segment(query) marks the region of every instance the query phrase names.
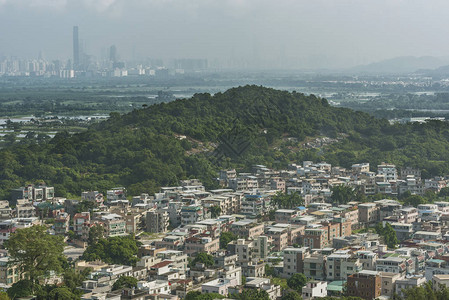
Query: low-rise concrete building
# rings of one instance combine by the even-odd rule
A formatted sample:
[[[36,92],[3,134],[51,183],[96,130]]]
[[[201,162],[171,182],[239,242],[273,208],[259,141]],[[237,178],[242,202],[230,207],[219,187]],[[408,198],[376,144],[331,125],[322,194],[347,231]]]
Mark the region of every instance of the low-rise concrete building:
[[[381,277],[379,272],[365,270],[358,273],[348,276],[347,283],[347,292],[349,296],[358,297],[368,300],[377,299],[381,294]]]
[[[185,247],[184,252],[188,255],[192,255],[200,252],[213,253],[219,250],[219,239],[214,239],[210,237],[190,237],[185,240]]]
[[[216,293],[224,296],[228,295],[228,288],[237,285],[237,283],[236,279],[231,279],[219,278],[208,282],[201,285],[201,292],[204,293]]]
[[[321,281],[312,280],[308,282],[307,281],[306,286],[305,285],[302,289],[302,294],[301,292],[302,299],[307,300],[318,298],[322,298],[327,296],[327,282]]]

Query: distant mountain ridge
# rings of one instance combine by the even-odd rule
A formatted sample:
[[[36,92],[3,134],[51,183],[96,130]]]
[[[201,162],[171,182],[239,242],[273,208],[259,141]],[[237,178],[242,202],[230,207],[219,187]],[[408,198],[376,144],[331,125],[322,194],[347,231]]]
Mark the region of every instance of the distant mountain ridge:
[[[449,64],[447,65],[441,66],[435,69],[421,69],[416,71],[416,73],[421,75],[428,76],[445,77],[449,76]]]
[[[412,73],[418,70],[427,69],[435,69],[449,64],[449,59],[445,58],[439,58],[431,56],[413,57],[415,56],[404,56],[385,60],[365,65],[361,65],[350,69],[351,71],[363,73],[390,74],[397,74]]]

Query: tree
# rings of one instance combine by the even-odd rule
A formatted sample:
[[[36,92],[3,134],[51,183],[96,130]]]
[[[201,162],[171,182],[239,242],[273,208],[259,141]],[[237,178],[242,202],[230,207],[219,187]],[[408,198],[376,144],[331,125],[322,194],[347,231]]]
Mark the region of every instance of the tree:
[[[433,190],[426,190],[423,196],[428,203],[432,203],[438,200],[438,194]]]
[[[220,248],[225,249],[226,249],[228,244],[232,241],[237,239],[237,237],[234,233],[230,232],[223,232],[220,236]]]
[[[214,260],[212,256],[211,255],[204,252],[199,252],[201,253],[198,253],[192,262],[192,264],[193,266],[197,264],[197,263],[201,263],[208,267],[213,265],[214,264]]]
[[[396,248],[396,246],[399,242],[397,238],[396,232],[390,224],[391,223],[386,223],[386,225],[384,229],[384,236],[387,244],[389,248]]]
[[[300,294],[298,292],[294,291],[291,291],[289,292],[283,296],[282,295],[281,300],[302,300],[302,298]]]
[[[13,299],[25,297],[29,296],[33,294],[34,287],[32,286],[34,285],[30,280],[24,279],[13,284],[7,291],[9,298]]]
[[[303,291],[302,290],[302,287],[305,286],[306,282],[307,282],[307,278],[304,274],[300,273],[294,273],[287,281],[287,283],[290,288],[299,292]]]
[[[406,289],[402,289],[404,296],[402,299],[407,300],[430,299],[428,300],[444,300],[448,299],[449,295],[449,289],[443,285],[439,286],[437,290],[433,289],[432,281],[428,281],[421,286]]]
[[[186,294],[185,300],[209,300],[220,299],[224,298],[224,296],[217,293],[209,293],[203,294],[199,291],[191,291]]]
[[[273,267],[268,264],[266,264],[265,267],[265,272],[266,276],[273,276],[275,275],[274,271],[274,267]]]
[[[196,300],[202,295],[200,291],[191,291],[187,293],[185,297],[185,300]]]
[[[22,273],[25,273],[32,283],[35,283],[38,277],[50,271],[61,271],[63,263],[65,259],[63,255],[64,246],[63,237],[59,236],[51,235],[46,232],[47,228],[44,226],[33,226],[27,228],[19,229],[11,235],[5,245],[7,249],[12,261],[18,264]]]
[[[71,242],[72,241],[78,238],[77,234],[74,231],[70,230],[67,233],[68,238]]]
[[[63,279],[64,285],[74,293],[75,294],[80,296],[81,292],[77,287],[81,286],[83,281],[86,280],[88,275],[92,272],[92,268],[87,268],[81,271],[82,272],[76,272],[74,269],[70,268],[66,269],[63,275]]]
[[[70,290],[70,289],[64,286],[60,287],[58,287],[54,289],[51,290],[48,295],[47,299],[56,300],[76,300],[80,298],[71,291]]]
[[[328,296],[320,298],[320,300],[364,300],[364,299],[360,297],[348,296],[341,296],[335,297],[331,296]]]
[[[377,224],[375,228],[377,233],[382,236],[383,236],[385,242],[389,248],[396,248],[396,246],[399,242],[395,231],[392,226],[388,223],[386,223],[385,228],[382,224],[382,222],[381,222]]]
[[[127,265],[134,266],[138,260],[136,256],[137,255],[139,242],[135,240],[135,238],[131,236],[126,236],[120,237],[110,237],[107,239],[102,238],[98,240],[98,242],[89,245],[83,254],[81,258],[88,261],[101,260],[106,263],[121,264]]]
[[[97,204],[91,201],[86,200],[82,200],[76,207],[76,210],[78,213],[92,211],[97,205]]]
[[[12,145],[16,142],[17,138],[16,134],[14,133],[8,133],[3,136],[3,140],[4,140],[7,146],[11,146]]]
[[[356,191],[352,187],[345,185],[338,185],[331,188],[332,194],[331,198],[333,203],[340,204],[345,204],[351,201],[352,201],[356,200],[357,196],[357,195]]]
[[[48,135],[43,133],[38,133],[37,136],[37,142],[40,143],[44,143],[50,140],[52,138]]]
[[[400,194],[398,198],[401,200],[405,199],[411,196],[412,195],[410,191],[409,192],[408,190]]]
[[[268,294],[265,290],[253,289],[244,289],[242,293],[238,294],[234,294],[230,297],[236,299],[241,300],[270,300],[270,298]]]
[[[89,228],[88,245],[92,245],[96,243],[102,238],[104,237],[104,229],[103,225],[99,224],[96,224]]]
[[[116,290],[126,288],[136,288],[138,280],[136,278],[128,276],[122,276],[113,284],[112,289],[112,290]]]
[[[449,187],[445,187],[441,189],[438,195],[440,196],[438,197],[448,197],[449,195]]]
[[[416,207],[420,204],[424,204],[427,203],[426,199],[421,196],[417,195],[411,195],[408,197],[403,199],[404,203],[404,205]]]
[[[296,192],[289,194],[281,192],[277,192],[271,199],[274,204],[281,208],[287,209],[291,209],[295,208],[304,204],[304,202],[302,198],[299,193]]]
[[[211,216],[212,218],[216,218],[220,216],[221,212],[221,210],[220,206],[216,205],[217,206],[213,206],[210,208],[211,212]]]

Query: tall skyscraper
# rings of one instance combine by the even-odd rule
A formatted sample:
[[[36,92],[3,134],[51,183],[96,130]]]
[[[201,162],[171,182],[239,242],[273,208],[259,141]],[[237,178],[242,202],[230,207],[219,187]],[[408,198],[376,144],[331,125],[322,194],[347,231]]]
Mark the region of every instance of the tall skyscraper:
[[[80,55],[79,46],[78,27],[79,26],[74,26],[73,29],[73,69],[76,70],[79,68],[79,59]]]
[[[111,57],[108,59],[114,63],[116,63],[117,59],[117,52],[116,47],[117,46],[113,45],[110,47],[109,56]]]

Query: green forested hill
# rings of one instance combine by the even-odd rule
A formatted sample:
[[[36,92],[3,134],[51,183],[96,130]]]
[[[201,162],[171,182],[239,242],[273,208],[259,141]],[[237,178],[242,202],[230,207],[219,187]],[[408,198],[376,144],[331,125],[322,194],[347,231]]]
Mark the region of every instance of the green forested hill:
[[[211,188],[217,168],[233,166],[244,169],[255,163],[278,167],[284,166],[289,162],[300,162],[305,159],[316,160],[325,160],[331,163],[349,166],[353,163],[368,161],[374,165],[383,161],[423,168],[426,176],[449,173],[449,125],[441,122],[433,122],[423,125],[389,125],[387,121],[374,118],[365,113],[329,106],[326,100],[311,96],[254,86],[248,86],[231,89],[213,96],[207,94],[197,94],[190,99],[158,104],[123,115],[113,113],[109,120],[95,125],[85,132],[71,136],[60,133],[47,144],[35,145],[16,145],[0,151],[0,198],[8,198],[10,189],[29,183],[42,181],[55,186],[57,195],[79,195],[82,190],[93,189],[103,190],[118,185],[125,185],[131,194],[156,191],[159,186],[175,184],[182,178],[199,177]],[[340,141],[317,149],[304,146],[305,142],[320,136],[331,137]],[[181,141],[178,136],[187,136]]]

